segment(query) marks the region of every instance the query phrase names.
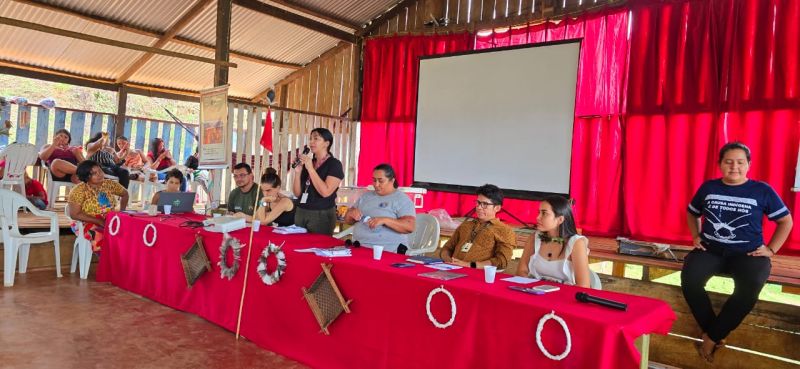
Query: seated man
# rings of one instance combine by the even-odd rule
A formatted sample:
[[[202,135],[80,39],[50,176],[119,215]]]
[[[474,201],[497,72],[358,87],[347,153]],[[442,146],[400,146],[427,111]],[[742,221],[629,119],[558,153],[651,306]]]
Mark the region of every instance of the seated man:
[[[474,268],[482,268],[489,265],[495,266],[499,269],[505,268],[512,257],[516,237],[512,229],[496,218],[496,214],[501,208],[503,197],[502,191],[496,186],[487,184],[478,188],[477,192],[476,209],[477,219],[471,219],[464,222],[454,231],[453,235],[440,250],[440,256],[445,261],[457,265]]]
[[[227,204],[228,211],[234,213],[234,216],[243,217],[249,221],[251,220],[255,209],[256,201],[261,198],[261,192],[254,182],[254,178],[251,167],[246,163],[240,163],[234,166],[233,173],[235,183],[237,187],[231,191],[228,197]]]

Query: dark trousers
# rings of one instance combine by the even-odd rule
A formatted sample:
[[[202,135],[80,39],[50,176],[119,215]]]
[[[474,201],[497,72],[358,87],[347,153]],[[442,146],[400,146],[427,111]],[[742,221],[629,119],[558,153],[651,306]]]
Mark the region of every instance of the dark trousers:
[[[332,235],[336,226],[336,212],[335,208],[320,210],[311,210],[303,209],[298,207],[295,214],[295,225],[306,228],[309,233],[314,233]]]
[[[708,252],[696,249],[689,253],[685,258],[681,278],[681,285],[685,299],[694,317],[702,329],[715,343],[727,337],[737,327],[753,308],[764,285],[770,274],[771,262],[769,258],[748,256],[744,253],[733,253],[726,250],[719,250],[708,248]],[[714,313],[705,285],[712,276],[723,273],[730,274],[734,282],[734,291],[722,307],[718,315]]]
[[[114,176],[118,178],[120,184],[127,189],[130,181],[130,175],[128,170],[121,167],[117,165],[113,166],[101,166],[101,168],[106,174]]]

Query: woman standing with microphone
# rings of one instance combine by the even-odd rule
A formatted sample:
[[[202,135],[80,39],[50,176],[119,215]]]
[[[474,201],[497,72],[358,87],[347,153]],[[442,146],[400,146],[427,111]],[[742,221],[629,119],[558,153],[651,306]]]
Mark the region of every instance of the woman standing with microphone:
[[[333,134],[326,128],[317,128],[311,131],[310,138],[308,145],[313,156],[303,155],[299,156],[300,165],[296,166],[292,189],[294,194],[300,199],[295,216],[295,224],[306,229],[311,233],[316,233],[332,235],[336,225],[336,206],[335,202],[337,190],[344,176],[342,163],[337,159],[333,157],[330,151],[333,143]]]

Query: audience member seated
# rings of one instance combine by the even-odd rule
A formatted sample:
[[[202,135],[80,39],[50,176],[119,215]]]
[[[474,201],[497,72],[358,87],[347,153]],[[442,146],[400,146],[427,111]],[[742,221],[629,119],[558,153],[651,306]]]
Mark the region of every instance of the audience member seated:
[[[454,231],[453,235],[439,251],[443,260],[456,265],[475,268],[482,268],[491,264],[499,269],[505,269],[512,257],[513,249],[516,241],[516,237],[512,229],[496,218],[496,214],[500,211],[503,200],[503,192],[496,186],[487,184],[478,188],[475,212],[478,219],[470,219],[464,222]]]
[[[750,149],[742,143],[732,142],[723,146],[719,153],[719,167],[722,173],[722,178],[707,181],[701,185],[688,206],[688,224],[695,248],[685,258],[681,275],[681,284],[685,300],[702,331],[701,340],[696,347],[700,356],[709,362],[713,362],[715,352],[724,346],[724,339],[737,327],[753,308],[771,272],[771,257],[776,254],[788,237],[793,224],[791,213],[773,189],[766,183],[748,179],[747,175],[751,159]],[[734,290],[717,315],[713,309],[705,285],[712,276],[721,273],[731,274],[734,284]],[[763,217],[778,224],[770,240],[765,244],[762,227]]]
[[[116,155],[118,154],[108,144],[110,139],[108,133],[104,132],[98,132],[86,142],[86,147],[88,159],[97,162],[101,167],[105,173],[117,177],[119,182],[123,187],[128,188],[130,177],[129,171],[118,164],[122,159]]]
[[[154,194],[151,201],[151,204],[158,205],[161,192],[167,192],[171,193],[180,192],[185,179],[182,172],[177,169],[172,169],[166,173],[166,178],[165,183],[166,187],[165,190],[159,191]]]
[[[588,256],[588,238],[577,234],[575,222],[569,200],[560,196],[551,196],[540,202],[535,235],[525,247],[517,271],[517,275],[554,281],[589,288],[591,284]]]
[[[131,149],[128,138],[124,136],[118,136],[116,140],[117,151],[116,153],[117,157],[122,159],[122,162],[117,163],[130,170],[141,171],[147,161],[147,159],[143,153],[139,150]]]
[[[48,202],[48,197],[44,187],[43,187],[42,183],[34,179],[30,178],[26,171],[24,175],[26,197],[33,205],[42,210],[46,209]]]
[[[81,146],[69,146],[71,139],[70,133],[65,129],[59,129],[55,134],[52,144],[45,144],[39,154],[39,158],[47,163],[52,175],[53,180],[56,181],[79,183],[80,181],[76,175],[77,164],[85,160]]]
[[[101,250],[103,242],[103,232],[106,214],[115,209],[117,202],[116,196],[121,198],[119,202],[121,211],[126,209],[129,197],[127,190],[115,181],[105,179],[103,170],[98,163],[90,160],[82,161],[77,167],[76,175],[82,183],[76,186],[70,191],[68,200],[69,214],[72,219],[84,223],[84,234],[76,236],[85,238],[91,241],[93,251],[97,252]],[[77,230],[73,223],[73,233]]]
[[[369,246],[377,245],[384,246],[384,251],[397,252],[399,246],[409,246],[408,234],[413,232],[415,228],[416,214],[414,204],[408,196],[397,189],[398,185],[394,169],[389,164],[380,164],[373,169],[373,182],[374,190],[363,194],[347,212],[344,219],[347,224],[354,224],[353,240]]]
[[[294,224],[295,210],[295,205],[291,198],[284,196],[280,190],[281,180],[274,168],[267,168],[266,173],[260,178],[260,188],[262,195],[262,200],[260,205],[256,212],[255,219],[266,225],[275,223],[279,226],[288,226]]]
[[[237,187],[230,192],[227,201],[227,205],[228,211],[238,217],[242,217],[250,221],[255,209],[256,201],[261,198],[261,192],[255,184],[253,174],[250,166],[246,163],[239,163],[234,166],[233,173],[235,183]]]
[[[166,150],[163,140],[160,138],[154,138],[151,142],[148,154],[147,155],[147,162],[152,170],[160,171],[175,165],[175,162],[170,151]],[[166,173],[160,173],[158,179],[163,181],[166,177]]]

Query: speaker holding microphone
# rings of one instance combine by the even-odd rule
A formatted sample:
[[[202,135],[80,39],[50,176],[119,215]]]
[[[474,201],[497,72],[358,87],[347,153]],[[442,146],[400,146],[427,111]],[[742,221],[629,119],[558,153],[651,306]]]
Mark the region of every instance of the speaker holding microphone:
[[[293,169],[297,167],[301,162],[301,160],[299,154],[298,156],[292,164],[291,167]],[[304,146],[304,148],[302,152],[302,155],[306,155],[310,152],[310,148],[308,146]]]

